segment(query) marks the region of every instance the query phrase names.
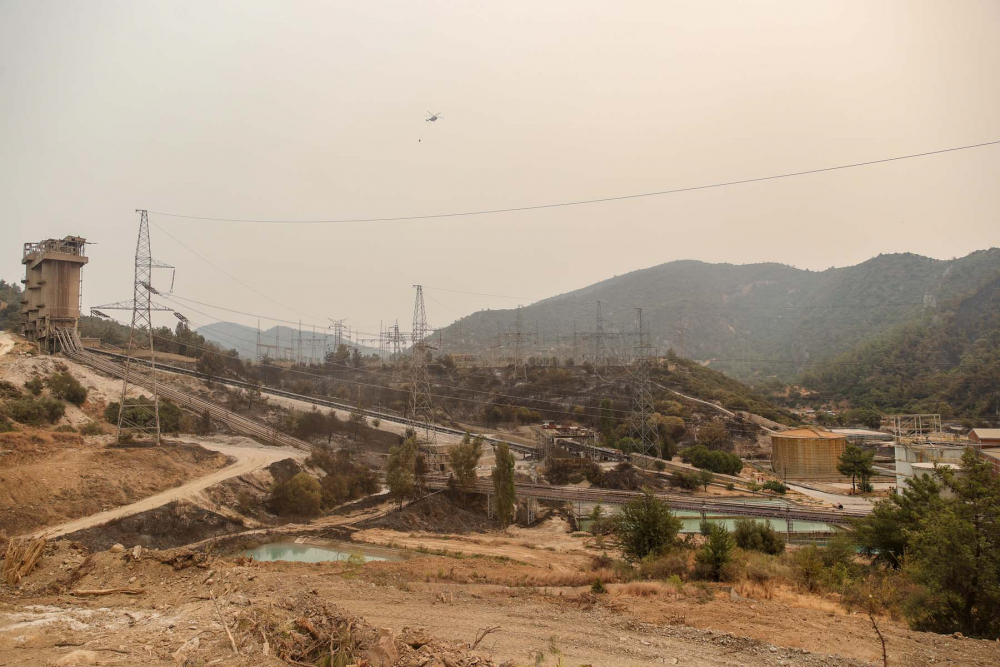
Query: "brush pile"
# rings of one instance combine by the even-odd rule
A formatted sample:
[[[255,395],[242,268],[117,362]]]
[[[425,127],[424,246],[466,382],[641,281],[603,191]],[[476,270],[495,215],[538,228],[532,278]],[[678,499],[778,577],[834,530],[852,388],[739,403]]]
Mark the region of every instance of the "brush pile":
[[[14,585],[20,582],[35,566],[43,554],[46,542],[44,538],[28,539],[23,540],[9,539],[4,552],[3,577],[7,584]]]
[[[229,606],[223,599],[220,614],[226,625],[233,628],[233,651],[245,656],[271,656],[292,665],[312,665],[322,667],[495,667],[495,663],[472,652],[468,645],[443,642],[420,630],[405,629],[400,637],[388,628],[375,628],[360,618],[349,614],[334,606],[299,599],[266,606],[252,605],[242,608]]]

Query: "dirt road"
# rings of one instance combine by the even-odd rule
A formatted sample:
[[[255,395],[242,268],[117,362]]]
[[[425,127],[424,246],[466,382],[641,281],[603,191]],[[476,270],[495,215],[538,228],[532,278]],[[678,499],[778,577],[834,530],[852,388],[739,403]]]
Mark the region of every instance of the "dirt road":
[[[0,331],[0,356],[7,354],[14,346],[14,342],[10,334],[4,331]]]
[[[186,440],[179,441],[197,444],[207,449],[219,452],[237,459],[234,463],[211,474],[190,481],[182,485],[143,499],[137,502],[47,528],[33,534],[36,536],[45,535],[49,537],[57,537],[103,524],[115,519],[156,508],[176,500],[190,498],[207,488],[228,479],[242,475],[287,458],[304,458],[305,454],[301,451],[262,446],[255,443],[237,444],[217,442],[210,439]]]

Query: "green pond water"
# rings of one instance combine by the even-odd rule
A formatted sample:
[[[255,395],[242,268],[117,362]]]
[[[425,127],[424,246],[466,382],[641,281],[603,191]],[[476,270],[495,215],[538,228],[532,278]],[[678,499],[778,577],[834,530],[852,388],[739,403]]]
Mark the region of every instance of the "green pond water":
[[[699,512],[685,510],[676,510],[675,513],[682,522],[681,533],[698,533],[700,529],[701,517]],[[793,520],[792,525],[792,533],[820,533],[824,532],[835,533],[837,529],[825,523]],[[709,523],[722,525],[731,530],[735,529],[736,518],[722,518],[709,515],[707,519]],[[782,533],[787,532],[787,525],[785,519],[770,519],[771,526],[777,531]],[[592,523],[592,519],[584,518],[579,521],[581,530],[588,531]]]
[[[262,545],[254,549],[244,551],[242,555],[251,557],[258,561],[285,561],[313,563],[331,561],[347,561],[353,554],[362,556],[366,562],[390,560],[388,557],[364,553],[361,549],[347,551],[343,551],[304,544],[299,544],[283,542]]]

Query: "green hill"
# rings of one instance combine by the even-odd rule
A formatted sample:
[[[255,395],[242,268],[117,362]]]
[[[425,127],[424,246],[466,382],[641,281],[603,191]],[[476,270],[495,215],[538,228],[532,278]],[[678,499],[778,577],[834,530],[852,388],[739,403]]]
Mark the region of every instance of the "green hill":
[[[583,341],[574,349],[573,334],[595,330],[596,304],[601,300],[605,317],[623,330],[632,326],[635,307],[641,306],[655,347],[662,353],[669,349],[737,377],[756,381],[773,375],[789,381],[821,362],[887,335],[904,324],[942,318],[947,311],[944,307],[978,292],[986,278],[1000,273],[1000,249],[994,248],[951,260],[938,260],[911,254],[880,255],[859,265],[816,272],[779,264],[712,264],[696,261],[677,261],[633,272],[526,306],[522,312],[526,331],[537,334],[537,341],[527,346],[526,354],[572,356],[589,350]],[[453,352],[482,352],[497,343],[498,330],[507,331],[515,320],[515,310],[485,310],[459,320],[442,331],[445,348]]]
[[[896,328],[837,357],[830,362],[818,366],[804,376],[803,385],[818,392],[828,401],[847,400],[854,404],[869,404],[884,411],[925,412],[939,413],[944,416],[993,417],[1000,415],[1000,271],[978,275],[979,288],[940,306],[933,313]]]

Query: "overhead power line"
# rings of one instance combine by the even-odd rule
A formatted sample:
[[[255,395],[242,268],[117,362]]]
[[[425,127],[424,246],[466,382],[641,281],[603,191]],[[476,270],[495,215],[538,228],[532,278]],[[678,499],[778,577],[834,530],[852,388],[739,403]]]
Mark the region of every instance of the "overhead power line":
[[[148,211],[159,216],[205,221],[269,224],[335,224],[412,221],[479,216],[588,205],[668,195],[768,181],[849,169],[986,147],[1000,144],[1000,140],[859,162],[750,178],[640,193],[540,204],[491,209],[402,216],[317,219],[245,219],[182,214],[158,211]]]
[[[283,307],[305,317],[320,320],[323,318],[311,316],[266,295],[233,275],[178,239],[165,229],[154,222],[152,224],[177,243],[200,259],[208,264],[234,281],[253,292],[259,296],[275,304]]]
[[[380,384],[367,383],[308,372],[298,369],[279,366],[262,362],[255,362],[258,366],[272,368],[299,375],[324,380],[405,393],[409,390],[401,390]],[[437,387],[493,397],[565,406],[569,401],[564,401],[525,397],[440,383],[431,380],[430,384]],[[228,358],[240,359],[239,355],[189,342],[182,343],[174,338],[153,333],[153,338],[172,344],[182,344],[189,348]],[[381,377],[376,370],[325,361],[323,365]],[[431,393],[432,397],[469,402],[482,403],[482,399],[474,399]],[[590,393],[567,393],[567,395],[594,398]],[[570,411],[541,408],[550,412],[568,414],[575,414]],[[530,409],[538,409],[528,405],[505,401],[515,407],[526,407]],[[211,319],[217,319],[207,314],[192,308],[191,310]],[[626,410],[610,409],[615,413],[628,414]],[[108,319],[122,325],[117,319],[108,317]],[[585,409],[597,409],[581,405]],[[195,320],[190,320],[195,324],[201,324]],[[223,336],[232,339],[233,336]]]

